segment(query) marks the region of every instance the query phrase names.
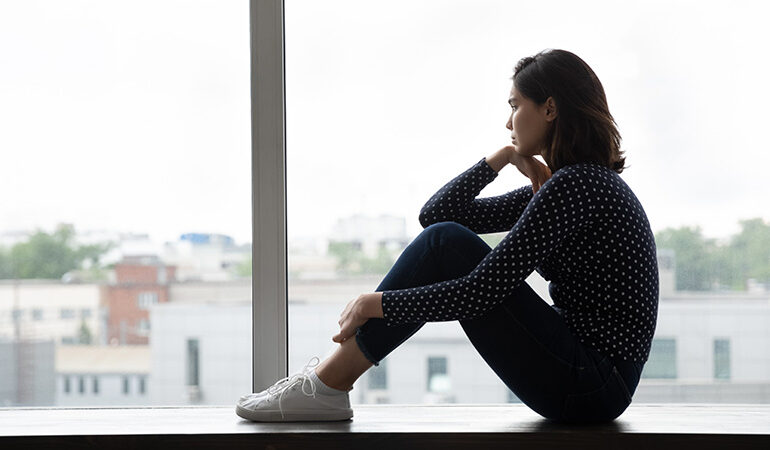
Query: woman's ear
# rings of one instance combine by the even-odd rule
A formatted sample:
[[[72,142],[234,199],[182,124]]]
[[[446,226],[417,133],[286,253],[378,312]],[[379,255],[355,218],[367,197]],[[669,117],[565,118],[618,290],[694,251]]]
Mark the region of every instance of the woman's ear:
[[[544,105],[545,109],[545,119],[550,122],[554,120],[558,115],[558,110],[555,102],[553,97],[548,97]]]

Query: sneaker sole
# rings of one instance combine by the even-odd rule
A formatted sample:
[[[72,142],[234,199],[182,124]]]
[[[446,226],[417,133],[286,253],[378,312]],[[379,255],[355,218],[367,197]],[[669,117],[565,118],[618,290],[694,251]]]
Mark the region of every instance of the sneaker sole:
[[[308,421],[338,421],[347,420],[353,417],[353,412],[352,408],[329,410],[301,410],[285,411],[282,416],[281,411],[270,410],[260,411],[256,411],[241,407],[240,405],[236,405],[236,414],[241,417],[248,420],[260,422]]]

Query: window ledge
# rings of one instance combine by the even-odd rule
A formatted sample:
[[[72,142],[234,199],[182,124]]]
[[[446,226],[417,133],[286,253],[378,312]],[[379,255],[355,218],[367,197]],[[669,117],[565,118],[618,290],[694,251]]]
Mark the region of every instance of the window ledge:
[[[542,448],[582,447],[587,448],[678,448],[698,447],[699,449],[738,445],[742,448],[770,448],[770,405],[744,404],[632,404],[620,417],[610,424],[592,426],[564,426],[547,421],[522,404],[354,405],[353,420],[338,422],[254,423],[236,416],[234,406],[189,406],[105,408],[46,408],[40,407],[0,408],[0,448],[41,446],[61,448],[119,448],[162,445],[164,449],[183,448],[261,448],[308,448],[310,442],[316,448],[379,448],[439,447],[443,449],[494,446],[536,445]]]

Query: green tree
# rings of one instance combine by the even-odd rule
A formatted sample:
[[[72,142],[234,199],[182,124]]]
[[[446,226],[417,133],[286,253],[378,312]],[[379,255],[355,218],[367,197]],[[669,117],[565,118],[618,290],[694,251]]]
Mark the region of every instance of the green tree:
[[[386,274],[390,269],[395,261],[392,253],[384,246],[380,246],[377,251],[377,255],[372,258],[362,256],[360,262],[360,268],[362,273],[371,274]]]
[[[667,228],[655,234],[656,247],[660,249],[666,248],[673,250],[675,254],[676,290],[710,290],[718,277],[719,261],[721,254],[714,239],[708,239],[702,236],[702,232],[699,226],[693,227]]]
[[[721,256],[722,268],[721,275],[723,282],[734,289],[741,290],[746,289],[746,279],[753,278],[761,282],[770,282],[770,225],[766,224],[761,218],[754,218],[739,221],[741,229],[736,235],[732,236],[727,247],[722,249]]]
[[[0,247],[0,279],[7,279],[12,278],[13,274],[11,266],[11,262],[9,252],[4,248]]]
[[[356,261],[360,256],[360,250],[357,250],[353,244],[349,242],[339,242],[331,241],[328,245],[328,253],[334,257],[337,261],[336,270],[341,273],[350,273],[354,271]]]
[[[113,244],[102,244],[88,245],[76,247],[73,242],[75,231],[73,226],[68,224],[60,224],[53,233],[49,234],[39,230],[30,236],[28,240],[14,245],[7,256],[0,256],[0,278],[31,278],[60,279],[66,272],[80,268],[83,261],[90,260],[93,266],[97,265],[99,257],[110,248]]]
[[[236,275],[242,277],[252,277],[252,259],[251,254],[247,259],[236,266],[235,271]]]
[[[383,274],[387,273],[395,261],[395,257],[394,253],[383,246],[378,247],[377,254],[373,257],[369,257],[360,249],[355,244],[348,242],[330,242],[328,248],[328,253],[334,257],[337,261],[336,270],[340,273],[348,275],[375,274]]]
[[[78,333],[78,341],[80,344],[91,345],[93,338],[92,333],[85,320],[83,319],[81,322]]]

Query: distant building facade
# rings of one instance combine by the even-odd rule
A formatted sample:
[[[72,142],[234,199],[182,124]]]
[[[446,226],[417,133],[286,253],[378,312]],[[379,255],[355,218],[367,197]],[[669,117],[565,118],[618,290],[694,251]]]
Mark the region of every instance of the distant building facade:
[[[153,256],[127,258],[114,265],[114,281],[102,287],[102,306],[106,319],[106,329],[107,343],[115,345],[148,345],[151,326],[149,310],[152,305],[169,302],[169,284],[175,280],[176,267],[167,265]]]

